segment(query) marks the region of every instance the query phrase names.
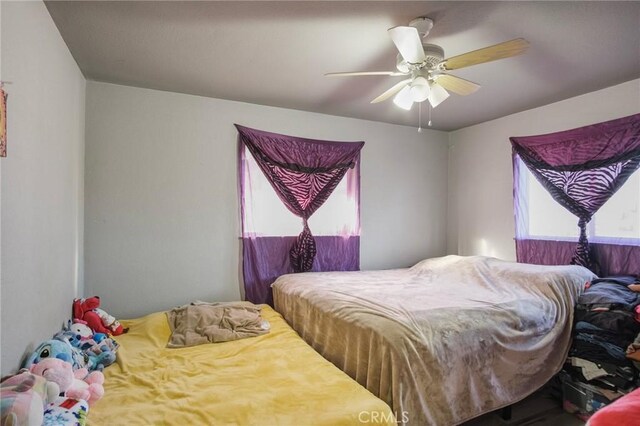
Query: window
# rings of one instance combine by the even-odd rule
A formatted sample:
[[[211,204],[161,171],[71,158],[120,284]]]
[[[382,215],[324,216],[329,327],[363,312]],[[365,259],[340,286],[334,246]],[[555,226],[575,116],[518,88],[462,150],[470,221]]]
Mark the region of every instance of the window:
[[[579,232],[577,224],[578,219],[553,199],[546,189],[541,185],[519,158],[516,165],[519,176],[519,189],[518,193],[520,209],[516,208],[517,232],[519,238],[547,239],[577,241]],[[640,172],[636,171],[626,182],[600,209],[594,216],[588,226],[588,237],[591,242],[631,244],[640,244]]]
[[[244,195],[245,199],[243,217],[246,237],[281,236],[297,236],[302,230],[302,220],[289,211],[278,197],[251,154],[245,150],[244,160],[243,179],[246,184]],[[359,235],[359,218],[357,192],[355,185],[357,185],[357,167],[349,170],[327,200],[311,217],[308,222],[312,233],[316,236],[341,236],[345,237]]]
[[[238,172],[242,221],[242,273],[246,298],[254,303],[273,303],[271,285],[279,276],[290,273],[316,271],[348,271],[359,270],[359,172],[360,152],[365,142],[338,142],[315,140],[267,132],[236,125],[239,135],[239,165]],[[304,225],[303,217],[308,218],[308,227]]]

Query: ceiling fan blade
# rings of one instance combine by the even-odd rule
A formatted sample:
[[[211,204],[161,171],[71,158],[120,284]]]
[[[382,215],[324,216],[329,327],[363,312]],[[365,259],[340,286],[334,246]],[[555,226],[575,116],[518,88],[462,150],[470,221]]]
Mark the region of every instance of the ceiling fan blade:
[[[439,85],[448,90],[456,94],[464,96],[469,95],[477,91],[481,86],[475,83],[465,79],[456,76],[445,74],[440,74],[435,80]]]
[[[323,75],[330,77],[351,76],[374,76],[372,75],[397,76],[406,75],[405,73],[390,71],[372,71],[368,72],[345,72],[327,73]]]
[[[408,86],[405,86],[393,99],[394,104],[399,107],[406,110],[410,110],[414,102],[413,97],[410,90]]]
[[[387,99],[407,86],[408,83],[411,82],[411,79],[406,79],[396,84],[376,98],[371,101],[371,103],[378,103],[383,101]]]
[[[446,70],[453,70],[514,56],[524,53],[529,46],[529,42],[522,38],[515,39],[473,51],[450,58],[446,59],[441,63]]]
[[[447,99],[450,95],[443,87],[436,83],[430,84],[430,92],[428,98],[429,103],[431,104],[432,108],[436,108],[440,103]]]
[[[413,64],[422,63],[425,59],[424,48],[423,50],[422,42],[417,29],[413,27],[399,26],[388,30],[389,35],[403,58],[408,62]]]

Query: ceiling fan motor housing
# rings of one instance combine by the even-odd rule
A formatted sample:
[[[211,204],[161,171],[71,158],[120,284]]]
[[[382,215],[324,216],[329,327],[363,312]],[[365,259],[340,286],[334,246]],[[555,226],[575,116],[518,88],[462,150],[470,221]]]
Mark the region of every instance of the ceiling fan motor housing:
[[[397,56],[396,61],[396,68],[401,72],[408,73],[416,68],[435,69],[440,62],[444,59],[444,50],[438,45],[423,43],[423,47],[425,54],[425,61],[417,67],[406,62],[399,53]]]
[[[426,60],[425,58],[426,67],[431,69],[436,67],[444,58],[444,50],[440,46],[432,44],[423,43],[423,47],[425,54]]]

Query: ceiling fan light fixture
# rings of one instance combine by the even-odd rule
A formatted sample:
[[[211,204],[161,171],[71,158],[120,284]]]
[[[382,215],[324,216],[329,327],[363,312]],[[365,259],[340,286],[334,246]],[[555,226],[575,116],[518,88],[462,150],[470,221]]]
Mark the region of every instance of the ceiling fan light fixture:
[[[411,92],[410,88],[407,84],[394,98],[393,101],[395,105],[401,108],[406,110],[410,110],[412,106],[414,101]]]
[[[430,89],[429,84],[426,78],[421,76],[418,76],[411,82],[410,87],[410,92],[413,102],[422,102],[428,99],[430,93]]]
[[[428,98],[430,104],[431,104],[432,108],[436,108],[436,107],[450,96],[449,94],[443,87],[436,83],[431,83],[430,92]]]

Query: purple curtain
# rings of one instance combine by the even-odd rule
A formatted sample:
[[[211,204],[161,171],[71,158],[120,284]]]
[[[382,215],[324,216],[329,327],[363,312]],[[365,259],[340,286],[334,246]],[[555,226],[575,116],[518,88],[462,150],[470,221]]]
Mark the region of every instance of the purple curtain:
[[[569,263],[581,265],[593,270],[598,269],[589,250],[589,245],[586,233],[586,225],[597,211],[626,181],[640,166],[640,113],[631,116],[580,128],[556,133],[536,136],[510,138],[514,152],[524,163],[536,178],[558,203],[577,216],[580,234],[578,245]]]
[[[603,276],[640,274],[640,246],[594,243],[590,243],[590,250],[600,269],[599,275]],[[544,240],[534,239],[518,239],[516,243],[517,258],[519,262],[543,265],[561,265],[570,263],[575,251],[575,243],[567,241]]]
[[[273,298],[270,285],[281,275],[294,272],[287,253],[298,237],[293,236],[289,237],[246,237],[242,239],[243,269],[243,275],[245,286],[245,298],[255,303],[266,303],[273,306]],[[328,271],[354,271],[359,270],[359,236],[316,236],[317,254],[311,272]]]
[[[273,189],[287,209],[302,219],[302,232],[296,237],[271,237],[243,238],[243,271],[247,299],[257,303],[269,303],[271,299],[270,285],[277,276],[287,273],[327,270],[359,270],[359,237],[349,236],[324,237],[314,238],[307,221],[329,197],[349,169],[359,168],[360,152],[365,142],[335,142],[314,140],[272,133],[248,128],[236,124],[240,143],[247,148]],[[240,186],[243,193],[242,170],[240,166]],[[359,180],[356,184],[359,191]]]

